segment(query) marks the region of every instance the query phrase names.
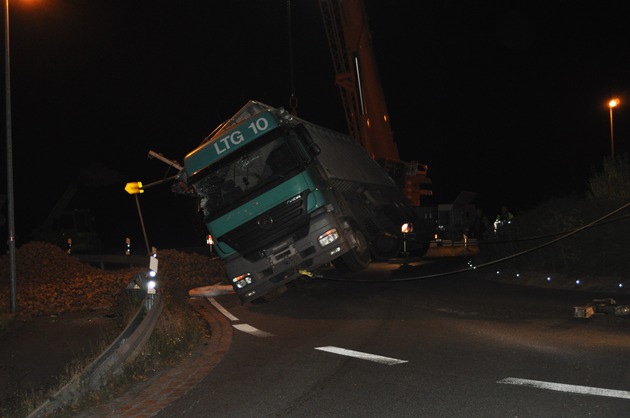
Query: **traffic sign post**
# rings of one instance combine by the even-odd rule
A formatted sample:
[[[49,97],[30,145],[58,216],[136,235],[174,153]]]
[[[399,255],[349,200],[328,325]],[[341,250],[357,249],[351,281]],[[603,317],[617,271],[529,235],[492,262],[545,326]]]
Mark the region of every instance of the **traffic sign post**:
[[[139,202],[138,195],[139,194],[144,192],[143,186],[141,182],[131,182],[126,184],[125,189],[129,194],[134,195],[136,202],[138,212],[144,237],[146,247],[147,251],[147,254],[151,254],[145,227],[140,206]]]

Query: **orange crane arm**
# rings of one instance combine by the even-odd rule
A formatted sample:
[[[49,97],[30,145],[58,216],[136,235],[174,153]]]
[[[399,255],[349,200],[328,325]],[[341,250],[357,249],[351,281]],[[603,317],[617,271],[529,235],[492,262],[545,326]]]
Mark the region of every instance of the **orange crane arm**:
[[[388,172],[415,206],[420,206],[420,197],[431,195],[431,180],[426,176],[427,166],[416,161],[404,162],[399,160],[399,151],[393,136],[389,116],[372,45],[371,33],[363,0],[319,0],[322,15],[336,74],[336,83],[340,89],[350,136],[362,145]]]
[[[399,159],[399,154],[392,133],[385,99],[381,85],[374,54],[368,20],[362,0],[320,0],[320,6],[337,76],[336,83],[340,88],[351,136],[361,144],[375,159]]]

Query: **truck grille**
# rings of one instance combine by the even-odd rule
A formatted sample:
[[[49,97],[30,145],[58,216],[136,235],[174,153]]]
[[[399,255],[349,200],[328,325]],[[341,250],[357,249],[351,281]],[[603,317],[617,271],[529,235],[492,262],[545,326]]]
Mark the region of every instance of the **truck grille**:
[[[271,245],[276,241],[291,235],[296,239],[305,236],[308,232],[309,219],[306,206],[308,190],[298,195],[277,206],[218,238],[219,242],[224,242],[249,259],[258,259],[266,256],[263,249]]]

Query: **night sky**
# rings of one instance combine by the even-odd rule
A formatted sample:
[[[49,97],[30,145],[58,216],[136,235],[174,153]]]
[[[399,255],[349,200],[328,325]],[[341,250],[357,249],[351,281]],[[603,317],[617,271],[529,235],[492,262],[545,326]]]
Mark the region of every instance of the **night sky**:
[[[80,185],[73,207],[89,207],[107,243],[120,243],[129,235],[139,247],[144,247],[135,199],[123,190],[128,181],[151,183],[173,174],[164,163],[146,158],[151,149],[179,162],[217,126],[252,99],[287,109],[292,91],[297,96],[299,117],[344,132],[347,128],[317,0],[281,1],[164,2],[104,0],[12,0],[10,15],[12,126],[17,243],[22,244],[50,211],[69,184]],[[435,2],[365,0],[379,69],[396,140],[402,157],[427,163],[435,194],[427,204],[451,203],[460,191],[478,192],[477,202],[492,218],[503,203],[518,214],[549,198],[584,192],[589,174],[611,153],[608,99],[619,96],[623,104],[614,110],[615,154],[620,155],[630,148],[627,101],[630,72],[630,46],[624,2],[529,1]],[[168,185],[150,188],[138,197],[150,242],[160,248],[203,244],[204,231],[190,199],[172,194]],[[6,194],[6,148],[1,148],[0,194]]]

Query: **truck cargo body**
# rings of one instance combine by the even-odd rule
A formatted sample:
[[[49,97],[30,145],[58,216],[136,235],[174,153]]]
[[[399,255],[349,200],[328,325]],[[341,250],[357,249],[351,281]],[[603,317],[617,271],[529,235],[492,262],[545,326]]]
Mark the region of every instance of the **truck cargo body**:
[[[307,272],[332,262],[337,268],[347,271],[358,271],[366,267],[370,260],[370,243],[381,237],[399,234],[402,223],[415,221],[413,209],[392,180],[361,146],[347,136],[310,123],[290,115],[282,109],[276,109],[258,102],[251,101],[199,147],[187,155],[184,162],[187,183],[199,197],[205,223],[215,243],[215,250],[224,263],[227,275],[242,302],[271,297],[283,286]]]

